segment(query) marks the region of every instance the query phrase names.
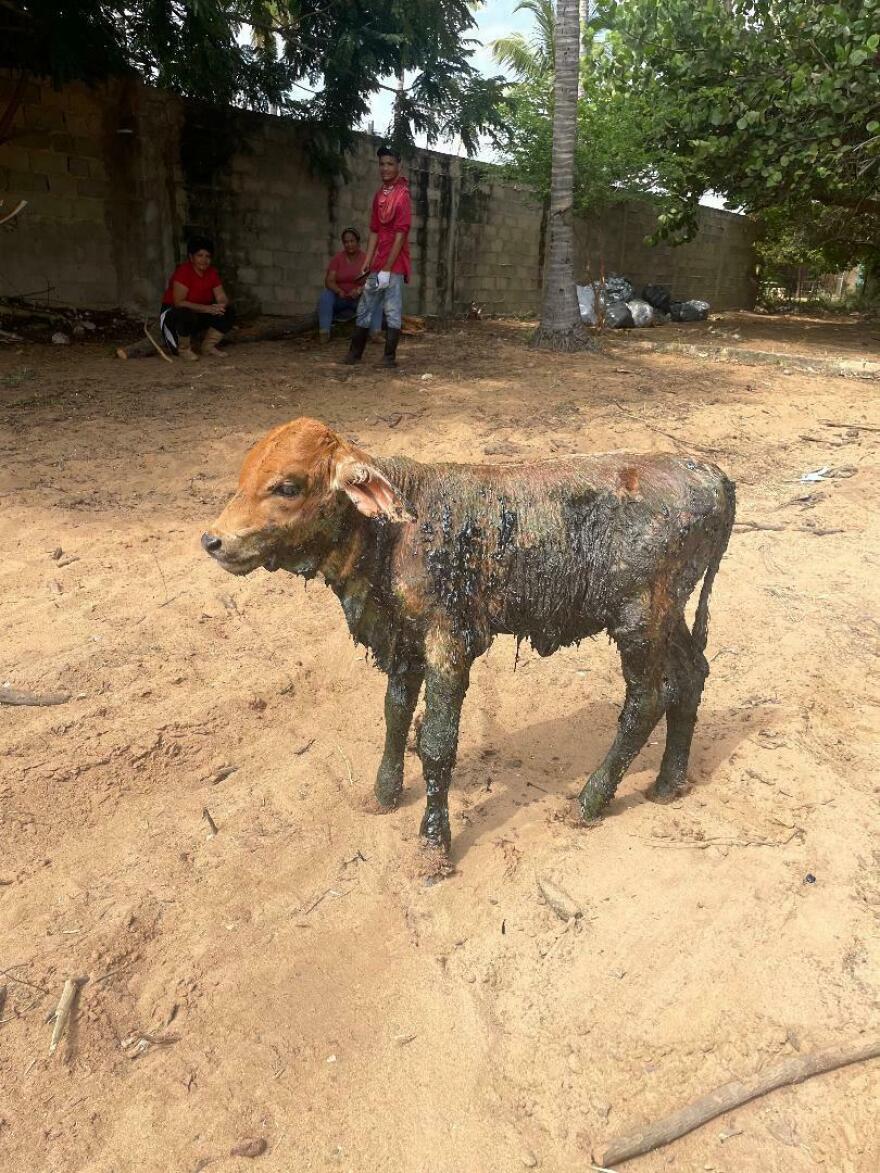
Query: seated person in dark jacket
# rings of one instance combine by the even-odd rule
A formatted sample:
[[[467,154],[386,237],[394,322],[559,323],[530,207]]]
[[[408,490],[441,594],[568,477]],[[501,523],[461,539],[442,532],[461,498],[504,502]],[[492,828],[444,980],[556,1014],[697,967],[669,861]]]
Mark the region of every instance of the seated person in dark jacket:
[[[194,361],[199,357],[192,349],[192,337],[204,334],[200,354],[220,358],[228,357],[217,349],[217,345],[234,324],[234,313],[217,270],[212,266],[213,242],[205,237],[193,237],[187,244],[188,259],[174,270],[163,298],[160,321],[164,341],[171,351],[179,354],[182,359]]]

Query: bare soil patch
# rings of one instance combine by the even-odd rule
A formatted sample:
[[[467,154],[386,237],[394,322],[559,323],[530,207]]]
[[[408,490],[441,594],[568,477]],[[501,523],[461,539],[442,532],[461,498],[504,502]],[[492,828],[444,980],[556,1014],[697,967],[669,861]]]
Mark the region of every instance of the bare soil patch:
[[[777,353],[802,355],[816,359],[880,361],[880,322],[857,312],[847,315],[824,313],[816,311],[795,315],[765,314],[747,311],[726,311],[710,314],[708,321],[696,323],[671,323],[647,334],[652,337],[691,343],[724,346],[734,350],[741,348],[758,349]],[[637,330],[632,336],[639,337],[645,333]]]
[[[103,1173],[222,1170],[466,1173],[588,1169],[609,1138],[794,1055],[880,1032],[880,827],[878,823],[878,576],[880,572],[880,432],[876,385],[708,363],[669,354],[542,355],[525,349],[526,324],[474,322],[404,340],[398,373],[379,372],[375,345],[357,371],[336,365],[344,344],[278,343],[235,348],[225,363],[116,362],[99,346],[5,348],[0,355],[1,686],[72,695],[58,708],[0,708],[0,983],[8,986],[0,1023],[0,1169]],[[429,887],[420,879],[416,838],[423,797],[417,759],[410,755],[403,807],[377,816],[368,803],[382,742],[383,679],[352,645],[336,601],[322,586],[260,571],[242,581],[226,576],[199,551],[198,538],[231,491],[244,450],[269,427],[300,414],[319,416],[374,451],[424,459],[498,460],[622,448],[691,450],[718,461],[738,482],[740,520],[771,528],[737,528],[713,593],[707,683],[691,763],[692,793],[666,808],[644,800],[663,747],[659,732],[627,777],[606,819],[593,830],[576,825],[572,799],[611,741],[623,689],[615,650],[602,638],[544,659],[501,638],[473,672],[452,799],[455,875]],[[867,1173],[880,1167],[880,1063],[872,1062],[773,1093],[630,1165],[626,1169]],[[50,1059],[51,1012],[67,977],[83,977],[71,1030]],[[585,910],[577,923],[561,921],[538,891],[540,875]],[[799,477],[824,465],[854,474],[810,485]]]

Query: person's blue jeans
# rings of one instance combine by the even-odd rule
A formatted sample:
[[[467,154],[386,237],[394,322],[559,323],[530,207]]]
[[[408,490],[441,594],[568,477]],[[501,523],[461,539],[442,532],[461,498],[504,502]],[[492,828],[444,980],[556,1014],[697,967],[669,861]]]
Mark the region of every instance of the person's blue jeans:
[[[378,274],[372,272],[367,279],[357,309],[357,326],[368,327],[377,314],[383,312],[389,329],[402,329],[403,290],[404,280],[403,274],[391,273],[389,285],[384,289],[378,288]]]
[[[320,295],[318,307],[319,329],[323,332],[330,332],[333,321],[347,321],[355,317],[358,307],[358,298],[342,298],[331,290],[325,288]],[[382,327],[382,303],[378,302],[370,326],[371,332],[380,332]]]

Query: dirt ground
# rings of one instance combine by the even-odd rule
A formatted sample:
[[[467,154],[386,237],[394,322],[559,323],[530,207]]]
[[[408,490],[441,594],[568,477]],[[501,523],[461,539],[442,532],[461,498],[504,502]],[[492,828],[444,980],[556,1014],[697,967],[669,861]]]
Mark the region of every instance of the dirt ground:
[[[848,360],[867,359],[876,362],[880,351],[880,321],[868,321],[859,313],[839,314],[814,310],[795,315],[781,315],[744,311],[729,311],[711,314],[706,322],[682,324],[670,323],[660,329],[635,333],[630,337],[724,346],[734,351],[745,347],[777,353],[805,355],[817,360]]]
[[[0,986],[0,1169],[7,1173],[345,1170],[351,1173],[501,1173],[588,1170],[612,1137],[795,1055],[880,1035],[879,580],[880,569],[880,421],[877,383],[822,379],[646,352],[554,356],[526,350],[527,324],[471,322],[404,341],[398,373],[378,372],[376,346],[354,373],[337,365],[343,344],[279,343],[233,348],[226,363],[117,362],[102,345],[5,347],[0,355],[2,685],[72,695],[58,708],[0,708]],[[427,887],[414,867],[423,794],[416,756],[409,754],[403,807],[382,817],[366,809],[382,742],[383,679],[351,642],[335,597],[321,585],[263,571],[235,580],[202,555],[197,539],[230,493],[244,450],[269,427],[300,414],[319,416],[376,453],[501,462],[546,454],[617,449],[693,451],[716,460],[738,481],[740,521],[713,592],[707,685],[691,763],[692,792],[668,808],[644,800],[663,748],[660,728],[595,830],[572,825],[573,797],[612,739],[623,688],[615,651],[604,637],[542,660],[526,647],[514,672],[514,640],[501,637],[472,673],[452,798],[455,875]],[[880,1168],[880,1060],[774,1092],[625,1167],[639,1173],[667,1170],[864,1173]],[[49,1058],[50,1015],[66,977],[84,978],[70,1035]],[[585,912],[568,930],[538,894],[537,876],[559,884]],[[865,323],[842,326],[862,354],[880,350]],[[772,324],[804,354],[803,320]],[[822,466],[852,474],[808,484],[798,478]],[[246,1141],[266,1141],[259,1157],[229,1156]]]

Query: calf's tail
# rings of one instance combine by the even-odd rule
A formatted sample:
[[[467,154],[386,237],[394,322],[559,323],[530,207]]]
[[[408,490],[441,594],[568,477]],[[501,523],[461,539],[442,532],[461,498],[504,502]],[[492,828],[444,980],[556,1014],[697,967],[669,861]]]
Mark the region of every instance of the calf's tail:
[[[705,650],[708,636],[709,599],[714,581],[722,558],[727,548],[735,519],[735,484],[722,474],[721,485],[721,493],[723,500],[720,525],[716,538],[715,546],[707,567],[696,612],[692,633],[695,644],[701,653]]]

